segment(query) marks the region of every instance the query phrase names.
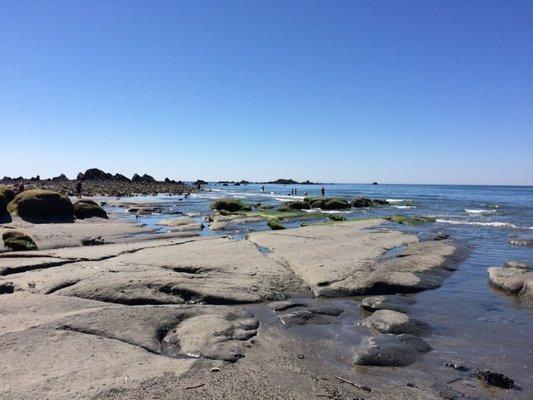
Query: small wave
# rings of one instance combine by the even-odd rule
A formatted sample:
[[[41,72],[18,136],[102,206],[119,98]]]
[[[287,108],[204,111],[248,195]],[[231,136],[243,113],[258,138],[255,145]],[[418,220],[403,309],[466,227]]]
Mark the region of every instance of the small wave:
[[[483,215],[492,214],[496,212],[496,210],[478,209],[467,209],[463,210],[468,214],[477,215]]]
[[[392,203],[396,203],[407,202],[411,201],[411,199],[386,199],[387,202]]]
[[[401,209],[409,209],[413,208],[413,206],[405,205],[396,205],[398,206],[393,206],[394,208]]]
[[[456,220],[440,219],[436,219],[436,223],[442,223],[458,225],[471,225],[489,227],[507,228],[520,229],[533,229],[533,227],[521,227],[511,223],[507,222],[496,222],[498,221],[490,222],[482,222],[468,221]]]

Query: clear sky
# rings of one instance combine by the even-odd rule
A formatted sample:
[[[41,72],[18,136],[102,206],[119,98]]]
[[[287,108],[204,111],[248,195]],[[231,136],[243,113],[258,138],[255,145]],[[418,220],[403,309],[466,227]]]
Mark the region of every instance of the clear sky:
[[[533,1],[524,1],[266,1],[162,1],[50,1],[0,0],[0,175],[50,177],[63,172],[71,177],[90,166],[128,175],[147,172],[157,178],[266,180],[283,177],[304,180],[343,182],[513,184],[533,184]]]

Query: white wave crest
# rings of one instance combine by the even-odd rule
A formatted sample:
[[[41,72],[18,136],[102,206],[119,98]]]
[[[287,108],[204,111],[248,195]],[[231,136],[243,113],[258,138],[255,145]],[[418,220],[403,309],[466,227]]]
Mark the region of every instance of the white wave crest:
[[[411,199],[386,199],[387,202],[392,203],[396,203],[407,202],[411,201]]]
[[[490,222],[484,222],[468,221],[456,220],[440,219],[436,219],[436,223],[443,223],[457,225],[471,225],[489,227],[505,228],[522,229],[533,229],[533,227],[521,227],[511,223],[507,222],[496,222],[498,221]]]
[[[399,205],[395,206],[391,206],[394,208],[401,209],[409,209],[413,208],[413,206],[403,205]]]
[[[496,210],[478,209],[467,209],[463,210],[468,214],[477,215],[483,215],[492,214],[496,212]]]

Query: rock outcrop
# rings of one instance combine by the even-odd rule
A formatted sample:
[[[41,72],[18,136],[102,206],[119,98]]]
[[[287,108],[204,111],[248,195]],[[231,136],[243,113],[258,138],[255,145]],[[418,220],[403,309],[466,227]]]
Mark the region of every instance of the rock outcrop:
[[[415,292],[439,286],[455,267],[462,254],[450,240],[420,242],[416,236],[389,230],[369,231],[364,229],[379,225],[379,220],[359,221],[340,222],[333,225],[310,226],[271,233],[267,232],[255,232],[248,235],[251,241],[270,250],[269,256],[285,264],[310,286],[315,295],[327,297],[408,292]],[[378,260],[387,250],[402,245],[406,245],[405,249],[395,257],[384,261]]]
[[[533,271],[526,264],[515,261],[510,261],[505,263],[503,267],[494,267],[488,268],[489,279],[491,284],[496,287],[516,295],[524,296],[533,301]]]

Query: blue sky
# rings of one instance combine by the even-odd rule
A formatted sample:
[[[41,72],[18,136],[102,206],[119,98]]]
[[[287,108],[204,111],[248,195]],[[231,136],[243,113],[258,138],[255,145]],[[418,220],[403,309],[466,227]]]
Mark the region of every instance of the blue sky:
[[[529,1],[153,1],[5,1],[0,1],[0,175],[49,177],[63,172],[70,176],[91,167],[127,174],[148,172],[158,178],[263,180],[281,177],[339,182],[533,184],[533,2]]]

